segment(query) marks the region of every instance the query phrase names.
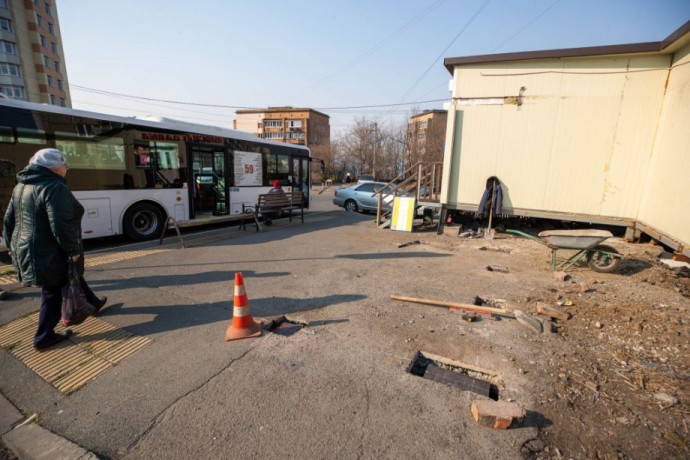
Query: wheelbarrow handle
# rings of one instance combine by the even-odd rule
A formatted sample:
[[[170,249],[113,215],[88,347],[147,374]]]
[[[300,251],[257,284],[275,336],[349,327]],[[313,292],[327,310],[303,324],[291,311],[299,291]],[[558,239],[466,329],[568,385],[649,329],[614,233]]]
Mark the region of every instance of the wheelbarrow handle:
[[[544,240],[539,237],[535,235],[517,230],[510,229],[506,229],[505,232],[506,233],[512,234],[520,236],[536,241],[541,244],[550,247]]]

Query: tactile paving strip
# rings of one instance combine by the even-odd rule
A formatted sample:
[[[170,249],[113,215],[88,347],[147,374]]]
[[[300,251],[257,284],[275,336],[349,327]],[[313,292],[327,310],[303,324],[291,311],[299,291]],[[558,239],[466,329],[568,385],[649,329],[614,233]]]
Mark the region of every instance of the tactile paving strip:
[[[87,256],[85,260],[85,267],[92,267],[115,262],[146,256],[168,251],[170,249],[152,249],[150,250],[143,250],[120,252],[102,255],[93,257]]]
[[[96,318],[90,317],[82,324],[69,327],[75,332],[69,339],[55,346],[39,352],[33,348],[33,337],[37,326],[38,312],[18,319],[0,328],[0,345],[45,380],[64,394],[69,394],[79,389],[89,381],[107,370],[150,343],[147,337],[135,336],[131,333]],[[59,326],[56,331],[61,332],[65,329]]]
[[[168,251],[168,249],[153,249],[149,250],[144,250],[121,252],[92,257],[88,256],[85,261],[85,266],[89,268],[110,263],[119,262],[125,260],[146,256]],[[17,283],[17,279],[14,275],[4,274],[0,276],[0,286]],[[11,273],[12,265],[8,266],[9,273]]]

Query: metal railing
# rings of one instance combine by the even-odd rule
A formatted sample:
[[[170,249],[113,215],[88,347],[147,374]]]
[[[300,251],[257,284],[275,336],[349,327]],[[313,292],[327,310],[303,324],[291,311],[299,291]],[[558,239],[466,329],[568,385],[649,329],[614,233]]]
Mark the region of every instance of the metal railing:
[[[381,226],[384,218],[389,218],[392,211],[383,212],[383,203],[386,198],[398,196],[414,196],[418,207],[422,203],[440,203],[441,182],[442,174],[442,162],[419,162],[400,174],[387,184],[388,185],[377,192],[378,198],[376,221],[376,225]],[[384,193],[387,187],[391,187],[389,191]]]

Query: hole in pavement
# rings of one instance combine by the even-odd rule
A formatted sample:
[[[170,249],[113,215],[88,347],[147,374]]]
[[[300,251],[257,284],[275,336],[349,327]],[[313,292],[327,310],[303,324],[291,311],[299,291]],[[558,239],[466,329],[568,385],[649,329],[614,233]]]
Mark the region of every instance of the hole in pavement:
[[[290,336],[294,334],[304,327],[306,327],[307,323],[302,322],[295,320],[290,320],[284,316],[280,316],[280,317],[272,321],[267,325],[266,329],[270,332],[280,335],[285,336]]]
[[[423,352],[418,352],[413,359],[407,371],[414,375],[458,388],[464,391],[469,391],[486,396],[494,400],[499,400],[499,391],[496,377],[490,374],[479,371],[460,365],[449,364],[449,360],[440,361],[426,356]]]

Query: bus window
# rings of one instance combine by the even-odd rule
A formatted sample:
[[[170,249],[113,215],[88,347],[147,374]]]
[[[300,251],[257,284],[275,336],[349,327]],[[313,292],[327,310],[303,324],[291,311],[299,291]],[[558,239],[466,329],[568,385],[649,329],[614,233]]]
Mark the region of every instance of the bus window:
[[[21,128],[17,128],[17,143],[40,144],[47,144],[45,131],[41,130],[29,129]]]
[[[125,170],[124,141],[120,138],[115,137],[103,138],[83,138],[71,133],[56,132],[56,147],[63,152],[71,169],[106,170]]]
[[[0,142],[5,143],[14,143],[15,141],[14,132],[12,128],[10,127],[0,126]]]

